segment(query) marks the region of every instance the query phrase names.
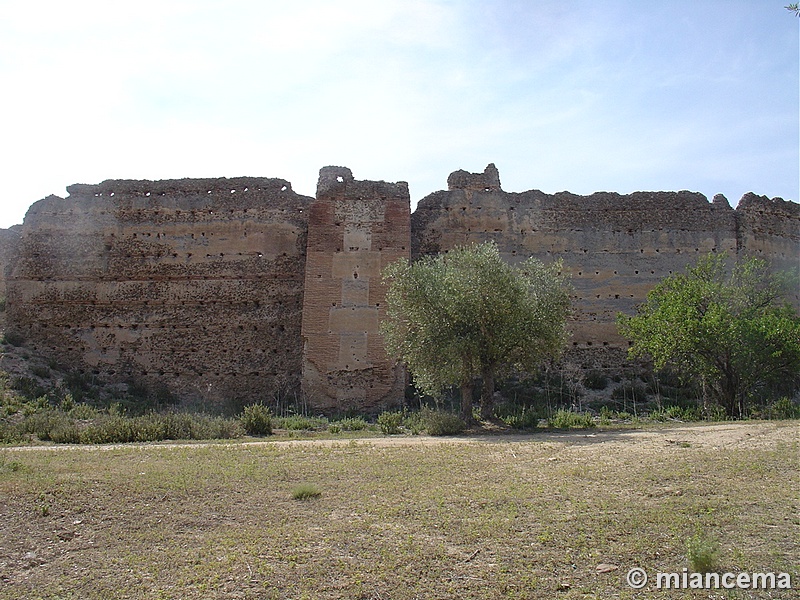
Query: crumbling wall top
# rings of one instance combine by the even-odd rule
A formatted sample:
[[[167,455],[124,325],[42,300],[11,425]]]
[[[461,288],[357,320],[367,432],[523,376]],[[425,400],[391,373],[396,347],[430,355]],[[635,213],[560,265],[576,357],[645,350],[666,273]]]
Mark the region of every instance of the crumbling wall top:
[[[788,217],[800,218],[800,204],[777,197],[770,199],[766,196],[759,196],[752,192],[747,192],[740,200],[737,206],[737,212],[760,211],[770,212],[778,214],[782,214]]]
[[[317,199],[327,196],[343,198],[359,198],[376,197],[384,200],[388,198],[399,199],[406,199],[409,195],[407,182],[402,181],[394,182],[363,180],[356,180],[348,167],[327,166],[320,169],[317,187]]]
[[[317,186],[317,196],[324,194],[338,184],[355,181],[352,172],[348,167],[332,166],[327,166],[320,169]]]
[[[475,191],[500,191],[501,187],[499,175],[499,172],[494,163],[490,163],[485,169],[483,173],[472,173],[462,170],[455,171],[449,175],[447,180],[448,186],[448,190],[458,190],[456,189]]]

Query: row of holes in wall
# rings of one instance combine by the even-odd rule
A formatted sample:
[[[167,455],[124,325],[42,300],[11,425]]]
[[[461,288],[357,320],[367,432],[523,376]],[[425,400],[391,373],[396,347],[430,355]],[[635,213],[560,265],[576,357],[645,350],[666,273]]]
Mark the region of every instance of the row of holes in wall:
[[[593,207],[588,204],[583,206],[572,208],[562,205],[551,208],[530,208],[538,213],[545,214],[549,213],[562,216],[571,212],[576,212],[582,215],[594,208],[596,213],[601,215],[616,214],[629,215],[633,212],[630,207],[617,207],[601,206]],[[444,206],[446,213],[455,210],[466,212],[468,208],[472,210],[482,210],[483,206],[476,206],[471,203],[469,207],[465,206]],[[703,213],[714,214],[720,210],[710,205],[707,207],[699,207],[693,208],[688,211],[693,214]],[[687,209],[683,208],[676,208],[668,211],[664,210],[664,206],[659,206],[657,212],[669,212],[683,216],[687,213]],[[646,212],[650,212],[656,207],[648,207],[635,213]],[[493,206],[489,209],[498,212],[503,208]],[[509,211],[515,211],[515,207],[511,206],[504,207]],[[517,200],[518,205],[521,202]]]
[[[262,301],[222,300],[195,300],[197,301],[153,299],[144,300],[140,299],[124,299],[103,301],[88,299],[67,300],[61,299],[46,299],[22,303],[22,305],[47,306],[75,305],[86,306],[111,307],[119,305],[126,306],[133,306],[137,305],[146,306],[181,307],[207,307],[211,306],[245,308],[249,306],[256,308],[262,307]],[[284,300],[277,300],[272,302],[263,302],[264,307],[284,307]],[[299,299],[285,301],[285,306],[289,308],[298,308],[302,305]]]
[[[169,210],[162,207],[150,210],[138,209],[125,212],[124,216],[129,219],[136,218],[141,220],[160,216],[171,217],[178,217],[182,215],[188,215],[192,221],[204,216],[227,216],[239,214],[246,214],[252,209],[256,215],[265,215],[270,216],[278,212],[283,214],[287,213],[287,208],[266,207],[257,209],[239,208],[224,209],[226,208],[207,209],[201,210],[182,209]],[[71,217],[77,215],[81,216],[95,214],[102,216],[107,214],[118,217],[119,212],[102,210],[95,212],[90,210],[84,211],[70,209],[66,211],[30,210],[31,215],[46,217]],[[305,209],[301,207],[288,209],[289,212],[303,214]]]
[[[110,330],[136,330],[140,327],[144,330],[157,330],[155,329],[186,332],[207,331],[212,331],[218,334],[220,330],[228,332],[234,330],[242,332],[246,330],[255,332],[259,331],[259,325],[237,325],[235,328],[228,325],[212,328],[206,327],[169,325],[165,324],[130,323],[125,325],[94,324],[88,325],[89,330],[101,329]],[[49,323],[32,323],[29,327],[32,329],[58,329],[68,332],[76,332],[85,330],[87,326],[65,325],[60,325]],[[269,331],[274,334],[277,331],[282,332],[286,331],[285,325],[281,324],[260,325],[260,331]]]
[[[198,190],[171,190],[167,192],[163,191],[154,194],[150,191],[128,191],[121,193],[126,196],[149,197],[152,195],[161,196],[167,196],[173,194],[187,195],[190,194],[201,194],[202,192]],[[222,188],[224,189],[207,190],[205,194],[211,194],[215,192],[228,193],[228,189],[231,194],[238,192],[236,188]],[[113,198],[117,192],[111,191],[106,193],[104,192],[95,193],[93,197],[102,197],[106,195]],[[257,187],[252,191],[275,191],[273,189]],[[284,185],[280,189],[281,193],[288,190],[288,186]],[[238,191],[245,192],[251,191],[248,186]]]
[[[304,277],[304,273],[294,273],[268,274],[224,275],[207,276],[203,275],[181,275],[137,276],[121,277],[117,275],[109,275],[99,274],[95,276],[66,276],[62,278],[50,277],[40,277],[36,278],[24,277],[10,277],[5,281],[14,282],[32,281],[45,283],[84,282],[134,283],[155,282],[162,282],[205,281],[211,282],[218,281],[260,281],[265,282],[277,279],[288,282],[297,282]]]
[[[279,373],[273,372],[269,373],[256,371],[245,372],[227,371],[223,373],[215,372],[202,372],[198,371],[184,372],[146,371],[122,371],[93,369],[95,370],[77,369],[81,375],[105,375],[114,377],[157,376],[192,377],[204,376],[220,378],[229,380],[244,376],[253,377],[278,377]]]
[[[199,350],[195,348],[185,349],[168,348],[164,349],[160,352],[148,351],[149,355],[161,356],[166,355],[202,354],[213,357],[217,361],[220,353],[209,350]],[[275,355],[280,353],[285,354],[297,354],[285,347],[281,349],[246,349],[238,351],[239,353],[252,354],[271,354]],[[89,348],[79,348],[72,346],[66,349],[70,352],[78,351],[80,352],[89,350]],[[100,350],[102,354],[107,354],[110,348],[103,346]],[[230,355],[233,353],[229,350],[225,350],[225,354]],[[110,349],[113,350],[119,350],[118,346]],[[57,347],[51,347],[53,351],[57,351]],[[35,351],[41,348],[34,345]]]
[[[186,235],[172,235],[168,236],[165,232],[158,232],[154,234],[152,232],[142,231],[137,232],[132,232],[127,235],[120,236],[123,241],[128,237],[136,238],[153,237],[157,239],[168,238],[170,239],[181,240],[185,239]],[[189,234],[189,239],[195,239],[215,236],[213,231],[207,234],[202,230],[199,234],[194,232]],[[248,230],[245,228],[242,232],[242,237],[248,237]],[[114,238],[116,237],[115,233],[111,232],[108,237]],[[297,231],[293,230],[290,234],[294,235],[298,235]],[[257,234],[265,235],[265,231],[261,230]],[[268,231],[266,233],[271,235],[274,233]],[[229,235],[227,232],[225,235]]]

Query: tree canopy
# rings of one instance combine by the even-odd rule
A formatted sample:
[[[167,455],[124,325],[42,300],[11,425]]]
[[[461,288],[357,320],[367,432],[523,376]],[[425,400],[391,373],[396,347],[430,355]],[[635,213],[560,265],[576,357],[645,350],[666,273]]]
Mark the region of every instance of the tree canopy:
[[[620,333],[634,342],[629,354],[635,357],[651,357],[657,370],[670,366],[686,378],[696,378],[730,416],[743,416],[748,399],[760,389],[778,382],[797,384],[800,377],[800,321],[795,310],[784,300],[789,283],[787,274],[771,273],[765,261],[755,258],[743,260],[728,268],[729,258],[724,254],[710,254],[681,274],[671,275],[651,290],[635,316],[618,315]]]
[[[473,385],[475,378],[482,377],[481,413],[486,417],[490,413],[496,378],[516,368],[534,373],[546,359],[557,357],[563,349],[567,338],[565,323],[570,304],[568,286],[559,262],[547,266],[532,258],[514,267],[503,260],[496,245],[489,242],[479,245],[455,248],[447,253],[423,258],[413,263],[403,260],[393,263],[385,270],[384,279],[389,285],[386,298],[386,317],[381,326],[388,353],[406,363],[418,388],[432,395],[438,395],[444,387],[456,385],[461,389],[463,418],[471,418]]]

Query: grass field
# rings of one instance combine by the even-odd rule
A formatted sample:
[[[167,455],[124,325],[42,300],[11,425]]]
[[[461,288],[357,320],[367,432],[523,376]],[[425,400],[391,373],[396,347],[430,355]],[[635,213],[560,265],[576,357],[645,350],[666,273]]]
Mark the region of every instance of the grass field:
[[[691,538],[718,545],[716,564],[720,572],[788,571],[797,589],[800,528],[798,421],[664,427],[642,430],[545,433],[479,438],[379,437],[374,439],[212,444],[0,448],[0,599],[53,599],[460,598],[798,598],[798,591],[685,591],[631,590],[624,581],[629,568],[670,572],[689,567],[686,544]]]

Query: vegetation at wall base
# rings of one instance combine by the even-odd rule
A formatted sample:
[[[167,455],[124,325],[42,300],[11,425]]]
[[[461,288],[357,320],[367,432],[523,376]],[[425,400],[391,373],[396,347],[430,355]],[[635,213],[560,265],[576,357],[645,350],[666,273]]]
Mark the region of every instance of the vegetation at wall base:
[[[750,407],[759,396],[775,397],[776,392],[794,393],[800,386],[800,317],[784,298],[796,283],[788,273],[771,273],[765,261],[755,258],[743,259],[729,266],[732,259],[725,254],[711,254],[702,258],[685,272],[669,276],[651,290],[635,316],[619,315],[618,326],[621,333],[633,341],[631,357],[651,357],[656,369],[670,367],[684,378],[699,381],[705,397],[719,405],[731,417],[746,417]]]
[[[261,436],[272,434],[272,414],[270,409],[262,404],[254,404],[245,407],[242,414],[239,419],[245,431],[249,435]]]

